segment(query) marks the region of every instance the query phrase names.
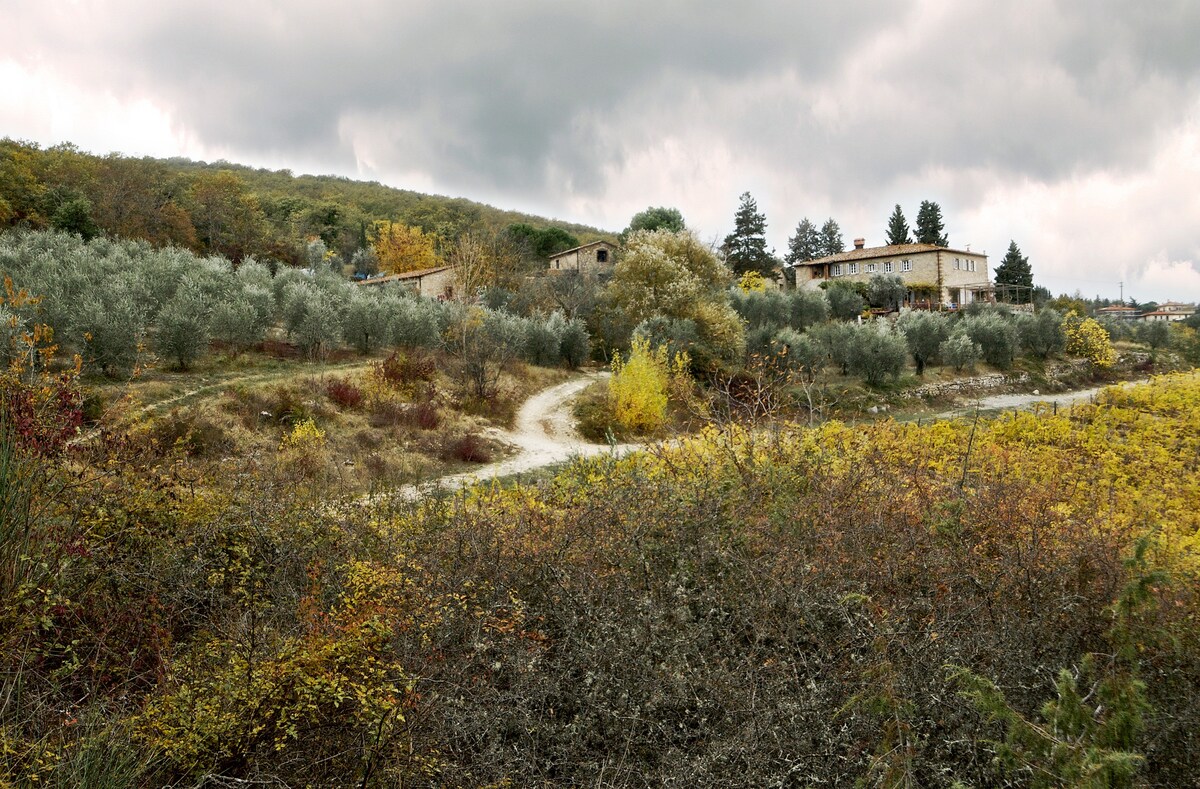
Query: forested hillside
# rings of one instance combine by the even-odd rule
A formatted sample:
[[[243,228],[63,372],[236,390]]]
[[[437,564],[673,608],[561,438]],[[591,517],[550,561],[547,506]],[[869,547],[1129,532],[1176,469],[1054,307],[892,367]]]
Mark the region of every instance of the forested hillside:
[[[0,141],[0,227],[56,228],[82,234],[85,239],[99,234],[182,247],[204,254],[220,254],[236,262],[247,256],[296,264],[304,261],[307,242],[318,239],[349,263],[355,251],[366,248],[375,222],[386,221],[416,227],[446,245],[466,232],[497,232],[517,223],[543,229],[555,226],[583,242],[616,236],[593,228],[507,211],[464,199],[429,195],[335,176],[294,175],[289,171],[271,171],[222,162],[209,163],[186,160],[91,155],[67,144],[46,148],[5,138]]]

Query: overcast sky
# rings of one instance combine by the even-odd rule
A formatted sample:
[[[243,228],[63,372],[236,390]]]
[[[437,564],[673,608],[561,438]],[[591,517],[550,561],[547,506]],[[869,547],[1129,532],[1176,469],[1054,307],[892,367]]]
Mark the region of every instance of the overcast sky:
[[[50,145],[67,140],[90,152],[188,157],[361,178],[619,230],[647,205],[675,206],[706,241],[729,233],[740,193],[750,191],[767,217],[769,241],[782,256],[799,219],[837,219],[846,237],[882,245],[887,218],[898,202],[913,225],[921,199],[940,202],[952,246],[987,252],[996,266],[1012,238],[1030,258],[1036,281],[1055,291],[1114,297],[1161,300],[1200,297],[1200,1],[1034,0],[1012,2],[840,0],[836,2],[683,2],[679,0],[394,0],[189,2],[185,0],[0,0],[6,45],[0,51],[0,135]]]

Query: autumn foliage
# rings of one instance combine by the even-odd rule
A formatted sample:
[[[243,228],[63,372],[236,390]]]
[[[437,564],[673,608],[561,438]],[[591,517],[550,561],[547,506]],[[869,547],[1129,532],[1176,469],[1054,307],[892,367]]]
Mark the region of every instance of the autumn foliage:
[[[264,474],[264,457],[228,462],[217,478],[198,480],[176,463],[159,464],[129,437],[47,457],[3,434],[0,457],[6,536],[0,551],[0,770],[6,783],[59,785],[758,786],[770,785],[1057,786],[1104,774],[1112,785],[1189,786],[1200,768],[1194,734],[1200,727],[1200,515],[1200,378],[1191,373],[1110,391],[1074,409],[918,425],[887,422],[756,431],[716,427],[643,453],[576,461],[538,486],[485,486],[448,497],[350,502],[317,477],[288,473],[288,459],[323,442],[317,423],[298,419],[282,441],[280,465]]]

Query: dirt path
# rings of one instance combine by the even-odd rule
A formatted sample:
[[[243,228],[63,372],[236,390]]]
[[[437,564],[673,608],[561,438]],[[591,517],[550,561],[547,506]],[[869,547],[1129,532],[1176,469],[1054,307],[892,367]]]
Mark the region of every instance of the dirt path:
[[[510,431],[497,431],[493,436],[518,448],[517,453],[509,458],[465,472],[441,477],[427,483],[403,486],[384,495],[412,500],[434,489],[459,489],[481,482],[527,472],[572,459],[612,452],[621,454],[641,447],[635,444],[599,445],[587,442],[575,429],[572,404],[576,396],[593,383],[606,377],[608,372],[589,374],[543,390],[525,402],[517,413],[514,429]]]
[[[193,398],[215,392],[222,392],[229,387],[246,384],[257,384],[294,377],[296,372],[290,369],[275,369],[261,372],[241,372],[230,374],[209,376],[199,378],[200,386],[156,400],[138,403],[131,413],[138,415],[155,412],[181,404]],[[366,366],[369,362],[356,361],[349,363],[327,365],[314,371],[314,375],[323,375],[336,372],[344,372]],[[97,427],[79,434],[68,442],[69,446],[85,443],[102,433],[102,428]]]
[[[999,394],[972,400],[964,399],[962,406],[927,418],[934,419],[948,419],[972,415],[977,411],[981,413],[1027,409],[1032,406],[1040,404],[1052,407],[1062,407],[1081,402],[1093,401],[1100,392],[1113,386],[1130,386],[1145,383],[1144,378],[1113,384],[1109,384],[1073,391],[1049,394],[1031,393]]]

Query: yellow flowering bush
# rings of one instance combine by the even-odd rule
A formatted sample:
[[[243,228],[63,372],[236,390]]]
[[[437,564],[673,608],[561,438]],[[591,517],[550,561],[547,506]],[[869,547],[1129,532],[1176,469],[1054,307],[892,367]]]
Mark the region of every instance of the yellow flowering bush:
[[[319,428],[310,417],[295,424],[291,432],[284,437],[280,446],[280,450],[295,449],[303,450],[324,448],[326,437],[325,432]]]
[[[623,360],[619,354],[614,356],[612,367],[613,374],[609,382],[609,396],[615,418],[624,428],[636,432],[648,433],[658,429],[664,424],[668,399],[669,376],[666,346],[661,346],[652,350],[647,338],[634,338],[628,360]]]
[[[1107,331],[1094,319],[1081,317],[1078,313],[1072,311],[1064,318],[1063,327],[1066,338],[1066,352],[1070,355],[1086,358],[1095,368],[1106,369],[1111,368],[1116,362],[1116,354]]]

